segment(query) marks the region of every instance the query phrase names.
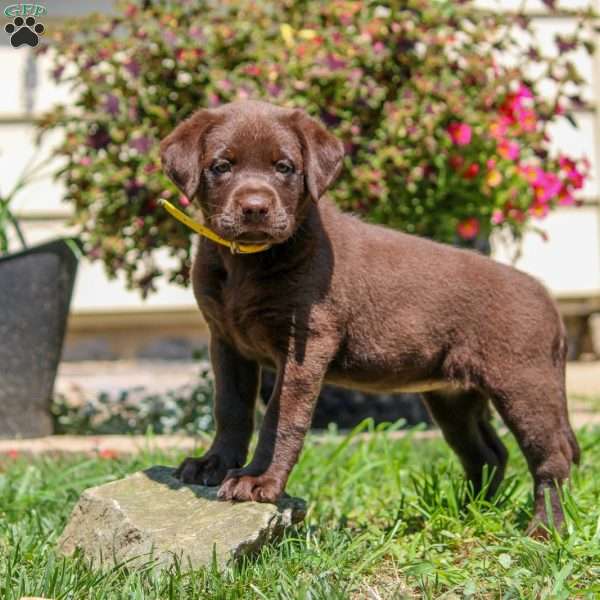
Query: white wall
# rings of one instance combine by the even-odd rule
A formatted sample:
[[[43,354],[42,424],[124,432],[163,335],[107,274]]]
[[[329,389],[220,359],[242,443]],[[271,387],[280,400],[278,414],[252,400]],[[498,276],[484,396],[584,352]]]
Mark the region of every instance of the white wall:
[[[597,200],[600,196],[598,169],[600,153],[600,58],[596,57],[595,62],[582,54],[577,61],[587,81],[585,96],[597,110],[576,115],[580,128],[576,130],[565,121],[553,130],[554,146],[570,154],[587,154],[593,162],[593,177],[583,192],[590,203],[581,209],[562,208],[538,224],[549,233],[549,242],[544,242],[536,235],[528,235],[524,242],[522,257],[516,265],[540,277],[557,296],[600,296],[600,215]],[[67,89],[55,87],[48,76],[49,60],[46,56],[33,62],[27,48],[13,49],[0,31],[0,63],[3,75],[2,91],[0,95],[0,190],[6,191],[33,152],[33,129],[26,113],[28,102],[33,105],[33,114],[37,115],[50,107],[54,102],[68,99]],[[149,310],[160,307],[185,308],[194,304],[191,291],[163,284],[159,292],[143,303],[137,293],[126,291],[122,281],[107,281],[99,264],[83,263],[74,298],[74,312],[102,312],[114,310]],[[61,186],[47,178],[31,186],[16,202],[17,213],[26,219],[26,233],[31,243],[52,238],[65,231],[64,219],[69,215],[69,208],[61,202]],[[539,17],[535,21],[539,37],[547,49],[551,47],[554,33],[567,31],[573,24],[572,19]],[[509,9],[519,7],[522,0],[479,0],[480,4],[495,8]],[[74,5],[65,1],[47,5],[54,16],[68,15]],[[500,244],[495,244],[495,253],[499,260],[507,261],[512,253]],[[34,96],[26,93],[25,77],[37,80]],[[541,0],[528,0],[528,6],[532,11],[544,12]],[[77,11],[84,11],[86,6],[107,7],[109,3],[79,2]],[[578,6],[587,4],[586,0],[569,0],[562,5]],[[56,139],[47,139],[46,151]],[[47,27],[58,26],[57,22],[49,22]]]

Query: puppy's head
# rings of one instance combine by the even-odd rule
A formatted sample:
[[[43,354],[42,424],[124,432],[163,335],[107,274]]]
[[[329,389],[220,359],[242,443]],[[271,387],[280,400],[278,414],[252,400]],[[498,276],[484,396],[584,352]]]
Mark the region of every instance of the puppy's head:
[[[243,101],[224,105],[216,109],[202,109],[178,126],[161,144],[161,158],[165,172],[186,196],[199,202],[208,224],[217,233],[230,241],[279,243],[290,237],[298,226],[307,202],[318,199],[333,182],[341,170],[344,146],[320,124],[301,110],[285,109],[261,102]]]

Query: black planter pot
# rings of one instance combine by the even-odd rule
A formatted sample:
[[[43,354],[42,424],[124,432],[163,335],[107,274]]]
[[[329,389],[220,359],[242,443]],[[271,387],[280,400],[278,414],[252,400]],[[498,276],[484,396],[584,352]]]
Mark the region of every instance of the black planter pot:
[[[49,408],[57,369],[61,354],[73,288],[78,264],[79,246],[75,240],[57,240],[0,258],[0,438],[33,437],[52,434],[52,422]]]

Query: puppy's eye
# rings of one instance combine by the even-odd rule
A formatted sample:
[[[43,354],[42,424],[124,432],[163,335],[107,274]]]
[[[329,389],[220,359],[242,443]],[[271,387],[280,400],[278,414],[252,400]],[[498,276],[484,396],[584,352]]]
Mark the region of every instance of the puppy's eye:
[[[217,175],[221,175],[230,172],[232,169],[232,165],[230,161],[223,159],[219,159],[214,162],[211,167],[211,171]]]
[[[285,174],[290,174],[294,172],[294,165],[290,162],[286,160],[281,160],[276,162],[275,168],[278,173]]]

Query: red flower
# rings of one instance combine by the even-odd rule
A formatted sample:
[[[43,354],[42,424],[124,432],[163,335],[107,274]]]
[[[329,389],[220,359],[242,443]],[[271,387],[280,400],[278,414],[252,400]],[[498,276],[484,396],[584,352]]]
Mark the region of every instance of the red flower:
[[[99,450],[98,454],[100,458],[106,459],[110,460],[118,458],[118,452],[112,449],[106,448]]]
[[[131,18],[135,16],[138,10],[138,7],[134,4],[130,4],[125,7],[124,13],[126,17]]]
[[[458,171],[463,168],[464,163],[464,159],[462,156],[458,155],[452,155],[449,159],[449,163],[452,168],[457,171]]]
[[[476,163],[472,163],[472,164],[468,166],[463,175],[464,178],[470,180],[474,179],[478,174],[480,170],[480,166]]]
[[[258,65],[254,64],[250,64],[245,67],[244,70],[245,73],[250,76],[259,77],[261,74],[261,69]]]
[[[474,218],[469,218],[457,224],[457,232],[460,237],[465,240],[471,240],[476,238],[480,231],[480,223],[478,219]]]

